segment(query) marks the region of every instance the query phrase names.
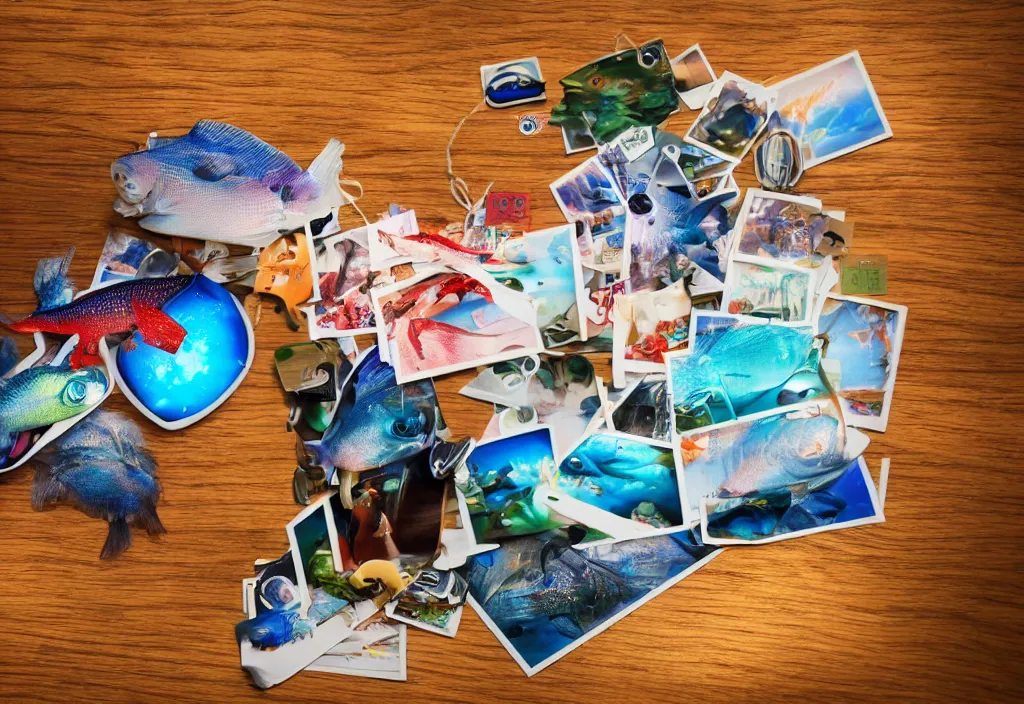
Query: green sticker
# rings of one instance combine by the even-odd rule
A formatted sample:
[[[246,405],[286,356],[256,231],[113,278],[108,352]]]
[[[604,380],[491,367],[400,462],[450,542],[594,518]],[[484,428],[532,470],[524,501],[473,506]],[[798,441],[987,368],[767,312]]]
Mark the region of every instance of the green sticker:
[[[844,256],[841,261],[841,293],[845,295],[874,295],[887,293],[887,255],[862,255],[860,256]]]

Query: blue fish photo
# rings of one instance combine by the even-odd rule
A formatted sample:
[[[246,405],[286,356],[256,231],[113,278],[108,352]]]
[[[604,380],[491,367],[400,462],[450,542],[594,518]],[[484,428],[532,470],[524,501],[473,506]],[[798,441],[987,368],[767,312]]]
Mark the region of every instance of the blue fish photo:
[[[709,544],[747,544],[771,542],[826,531],[885,521],[879,498],[862,456],[850,462],[843,473],[831,482],[810,492],[801,485],[752,494],[738,498],[704,499],[701,506],[702,535]]]
[[[716,548],[702,544],[699,537],[686,528],[674,533],[576,549],[563,530],[506,540],[499,549],[472,557],[467,563],[471,605],[527,674],[532,676],[707,563],[716,553]]]

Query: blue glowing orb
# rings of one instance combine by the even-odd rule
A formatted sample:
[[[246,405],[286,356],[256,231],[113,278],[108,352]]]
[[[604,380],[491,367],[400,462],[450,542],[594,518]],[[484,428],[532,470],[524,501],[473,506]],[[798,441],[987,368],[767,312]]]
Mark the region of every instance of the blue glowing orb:
[[[252,343],[251,333],[244,315],[230,293],[200,274],[187,288],[161,309],[187,330],[187,334],[177,352],[173,355],[144,343],[137,331],[130,337],[137,347],[129,352],[119,347],[116,357],[117,368],[121,378],[138,401],[159,418],[169,423],[183,420],[212,409],[246,372]]]

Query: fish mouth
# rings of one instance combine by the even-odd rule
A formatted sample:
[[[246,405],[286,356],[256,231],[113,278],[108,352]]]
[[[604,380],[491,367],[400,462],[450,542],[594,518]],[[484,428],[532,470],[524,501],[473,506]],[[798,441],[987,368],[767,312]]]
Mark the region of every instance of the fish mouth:
[[[111,178],[116,188],[121,199],[131,205],[136,205],[142,202],[147,194],[143,192],[136,182],[133,171],[122,164],[115,162],[111,167]]]

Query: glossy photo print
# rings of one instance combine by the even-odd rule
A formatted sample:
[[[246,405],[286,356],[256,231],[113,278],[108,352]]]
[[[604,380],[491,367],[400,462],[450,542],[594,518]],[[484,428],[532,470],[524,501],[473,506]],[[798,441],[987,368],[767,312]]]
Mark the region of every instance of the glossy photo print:
[[[653,373],[664,370],[664,354],[685,347],[688,343],[689,318],[692,306],[683,279],[664,289],[616,296],[613,317],[614,321],[613,374],[615,386],[620,387],[625,385],[625,372]]]
[[[819,331],[827,340],[824,355],[829,361],[838,363],[840,381],[836,389],[841,401],[848,423],[853,426],[882,432],[886,429],[908,308],[871,299],[853,298],[830,295],[826,300],[819,321]]]
[[[715,74],[699,45],[695,44],[675,58],[671,62],[675,88],[680,98],[689,109],[697,110],[702,108],[707,98],[710,87],[717,79]]]
[[[456,474],[456,486],[463,495],[469,510],[477,543],[487,543],[499,538],[537,533],[559,526],[563,522],[537,497],[536,488],[551,482],[557,469],[551,431],[548,427],[540,427],[519,434],[478,443],[467,459],[465,474]]]
[[[770,89],[746,80],[726,70],[713,85],[700,115],[685,135],[686,142],[702,148],[731,162],[738,163],[754,143],[775,107],[774,87]]]
[[[862,456],[850,462],[837,478],[812,490],[800,484],[734,498],[703,498],[700,507],[701,532],[704,543],[720,545],[769,543],[821,532],[882,522],[885,520],[879,497]]]
[[[612,176],[596,157],[592,157],[550,185],[550,189],[568,222],[582,221],[588,226],[593,244],[592,258],[596,264],[613,264],[621,261],[625,235],[626,203]]]
[[[792,132],[801,142],[804,153],[804,168],[808,169],[829,160],[891,137],[892,131],[858,52],[854,51],[773,86],[778,95],[777,108],[784,127]]]
[[[665,442],[671,441],[672,407],[669,395],[668,383],[664,374],[651,374],[643,377],[624,393],[612,409],[610,415],[610,426],[613,430],[629,435]]]
[[[571,224],[504,238],[488,263],[482,265],[498,282],[511,289],[525,293],[535,303],[537,322],[546,349],[585,340],[586,328],[581,329],[579,318],[583,294],[583,278],[574,225]]]
[[[784,263],[735,255],[728,271],[722,303],[722,309],[730,313],[778,320],[784,322],[809,323],[812,313],[812,302],[815,291],[815,277],[812,271]]]
[[[488,284],[464,274],[426,271],[404,281],[372,290],[379,345],[387,348],[387,358],[394,367],[398,382],[404,383],[463,369],[515,358],[538,352],[544,347],[536,322],[537,312],[528,296],[499,284],[482,271],[481,279],[490,279]]]
[[[736,225],[733,240],[735,251],[743,255],[760,257],[807,267],[819,266],[825,255],[821,253],[825,248],[846,245],[840,233],[830,232],[831,218],[821,211],[821,202],[813,198],[773,193],[756,189],[748,189]]]
[[[538,59],[534,57],[524,59],[482,66],[480,70],[482,87],[486,103],[493,108],[504,108],[531,102],[542,102],[546,99],[545,86]]]
[[[785,410],[770,411],[705,429],[701,428],[677,434],[674,444],[679,456],[686,498],[684,508],[690,521],[696,521],[701,499],[736,497],[780,489],[802,483],[810,490],[827,485],[844,471],[852,457],[846,457],[846,430],[841,411],[828,399]]]
[[[112,281],[124,281],[139,278],[161,277],[176,273],[180,259],[179,255],[170,253],[158,247],[151,242],[117,230],[111,230],[108,235],[94,274],[91,289]]]
[[[309,671],[322,672],[368,678],[401,681],[406,681],[406,659],[407,641],[406,624],[389,624],[381,617],[374,617],[357,627],[349,637],[329,649],[305,669]]]
[[[769,324],[755,319],[744,321],[728,315],[695,313],[691,328],[695,336],[688,351],[667,356],[669,387],[676,433],[725,422],[749,415],[830,395],[819,369],[821,346],[811,327],[795,327]]]
[[[699,537],[685,528],[674,533],[576,549],[564,530],[506,540],[499,549],[470,558],[467,564],[471,606],[529,677],[536,674],[706,564],[719,549],[701,544]]]
[[[370,270],[367,243],[367,228],[363,227],[326,238],[315,245],[316,255],[314,265],[316,279],[315,286],[320,298],[315,304],[304,309],[311,339],[335,338],[359,334],[375,333],[375,324],[369,290],[373,283],[374,273]]]
[[[608,431],[600,431],[587,436],[560,461],[557,474],[549,486],[549,503],[552,496],[556,497],[558,510],[568,517],[603,530],[603,525],[588,524],[583,515],[573,515],[558,498],[568,497],[623,519],[631,520],[655,531],[683,525],[678,479],[671,444],[627,436]]]

